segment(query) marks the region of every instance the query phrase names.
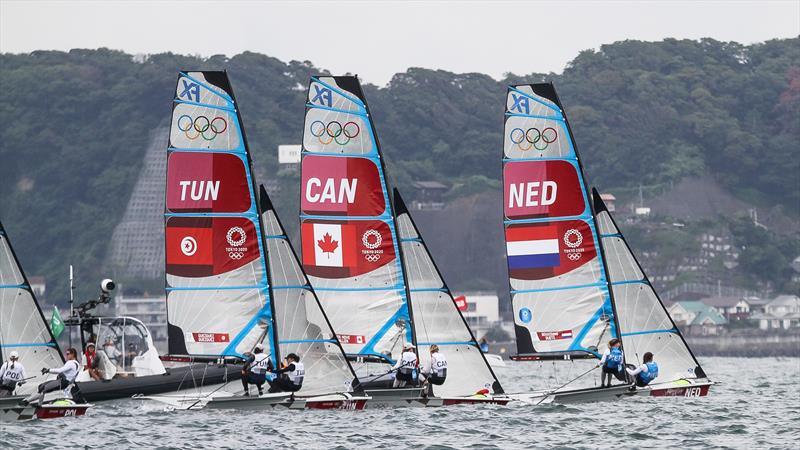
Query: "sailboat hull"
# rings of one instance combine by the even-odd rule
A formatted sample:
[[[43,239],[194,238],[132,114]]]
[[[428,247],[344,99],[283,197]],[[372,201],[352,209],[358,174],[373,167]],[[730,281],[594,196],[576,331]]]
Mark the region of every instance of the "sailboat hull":
[[[402,389],[386,389],[368,390],[367,394],[372,398],[365,404],[368,409],[383,408],[408,407],[436,407],[451,406],[463,404],[490,404],[505,405],[513,399],[505,396],[497,397],[490,395],[481,396],[451,397],[423,396],[423,388],[404,388]]]
[[[661,386],[657,385],[643,388],[637,388],[637,395],[656,397],[682,397],[686,398],[703,397],[708,395],[713,382],[707,381],[705,382],[694,383],[679,385],[673,383],[669,383]]]
[[[216,409],[261,410],[278,408],[293,409],[328,409],[359,410],[364,409],[365,405],[369,398],[365,396],[354,396],[346,393],[307,397],[292,396],[289,392],[278,394],[268,394],[261,396],[246,397],[242,396],[216,398],[209,401],[205,404],[205,408]]]
[[[51,419],[65,417],[76,417],[85,415],[87,410],[94,405],[88,404],[77,404],[70,402],[70,404],[58,404],[62,402],[57,402],[57,404],[47,404],[41,406],[31,405],[26,405],[0,406],[0,422],[8,422],[25,421],[35,419]]]

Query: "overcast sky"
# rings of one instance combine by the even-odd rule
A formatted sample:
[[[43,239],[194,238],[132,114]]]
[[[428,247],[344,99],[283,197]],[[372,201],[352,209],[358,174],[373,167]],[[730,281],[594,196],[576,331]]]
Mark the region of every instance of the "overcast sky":
[[[18,53],[36,50],[109,47],[132,53],[155,53],[167,51],[205,56],[224,54],[231,56],[246,50],[262,53],[284,60],[310,60],[317,66],[337,73],[354,72],[370,83],[385,84],[394,74],[415,66],[461,72],[483,72],[499,78],[505,73],[560,72],[579,51],[624,39],[660,40],[666,37],[698,39],[704,37],[750,43],[776,38],[797,37],[800,33],[800,0],[772,1],[530,1],[331,1],[281,2],[259,1],[132,1],[112,0],[90,1],[71,0],[67,1],[0,0],[0,51]]]

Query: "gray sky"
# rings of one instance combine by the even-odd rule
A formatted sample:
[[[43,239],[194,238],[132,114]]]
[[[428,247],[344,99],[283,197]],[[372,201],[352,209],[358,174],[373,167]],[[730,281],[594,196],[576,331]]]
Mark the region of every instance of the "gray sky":
[[[259,1],[128,1],[116,0],[86,1],[76,0],[64,1],[0,0],[0,51],[17,53],[35,50],[107,47],[133,53],[171,52],[206,56],[224,54],[231,56],[246,50],[262,53],[284,60],[311,60],[316,66],[336,72],[357,73],[368,82],[384,84],[396,73],[414,67],[444,69],[457,72],[483,72],[499,78],[505,73],[560,72],[579,51],[624,39],[657,40],[669,37],[694,39],[704,37],[750,43],[776,38],[797,37],[800,33],[800,0],[776,1],[521,1],[307,1],[281,2]]]

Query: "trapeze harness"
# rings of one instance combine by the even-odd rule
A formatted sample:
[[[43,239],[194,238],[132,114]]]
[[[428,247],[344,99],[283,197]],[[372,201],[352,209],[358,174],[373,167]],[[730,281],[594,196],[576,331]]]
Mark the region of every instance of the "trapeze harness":
[[[621,349],[617,347],[613,347],[607,357],[605,363],[606,368],[611,371],[618,371],[622,370],[623,358],[623,353]]]
[[[401,359],[401,363],[398,371],[396,375],[396,379],[407,382],[412,383],[416,382],[417,375],[416,371],[417,359],[415,352],[403,352]]]
[[[303,363],[299,362],[293,362],[294,370],[284,373],[289,382],[296,389],[294,390],[299,390],[302,386],[305,373],[304,367]]]
[[[9,360],[0,368],[0,388],[9,392],[9,393],[14,391],[18,383],[25,378],[25,370],[22,364],[18,362],[11,363]]]

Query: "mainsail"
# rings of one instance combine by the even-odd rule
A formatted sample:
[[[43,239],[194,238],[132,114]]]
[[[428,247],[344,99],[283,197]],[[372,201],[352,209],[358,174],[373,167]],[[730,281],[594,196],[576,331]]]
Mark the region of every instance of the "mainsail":
[[[425,367],[430,361],[430,345],[438,345],[448,360],[448,376],[443,385],[436,387],[436,394],[440,396],[464,396],[471,395],[481,388],[485,388],[497,394],[503,393],[503,389],[481,351],[475,338],[455,302],[451,293],[435,263],[399,192],[394,189],[394,204],[396,209],[398,229],[414,318],[417,342],[421,365]]]
[[[681,333],[668,313],[618,227],[596,189],[593,189],[593,196],[598,228],[603,245],[611,287],[618,316],[619,327],[628,361],[634,355],[638,362],[645,352],[653,352],[659,368],[658,384],[685,379],[706,378],[705,373],[689,348]]]
[[[39,376],[42,368],[52,368],[61,366],[64,362],[63,357],[39,306],[29,283],[21,267],[2,224],[0,222],[0,361],[7,361],[9,352],[18,351],[19,359],[26,369],[27,376]],[[26,395],[36,390],[37,383],[30,381],[16,389],[17,395]]]
[[[332,77],[312,77],[308,92],[303,140],[301,211],[302,257],[305,270],[346,352],[368,360],[390,362],[399,357],[403,344],[415,340],[395,223],[379,144],[364,95],[358,79],[352,76]]]
[[[551,83],[510,86],[507,93],[505,116],[503,162],[505,235],[509,275],[519,358],[529,359],[599,357],[604,343],[617,335],[614,309],[592,211],[579,157],[564,110]]]
[[[218,71],[180,73],[175,91],[168,149],[165,212],[166,276],[169,352],[174,355],[191,355],[197,357],[240,357],[262,341],[276,365],[280,358],[277,330],[263,242],[263,227],[258,208],[251,159],[237,105],[226,73]]]
[[[306,374],[303,385],[302,394],[317,394],[355,390],[360,390],[358,380],[350,365],[338,340],[306,276],[265,189],[261,186],[259,196],[265,233],[266,245],[272,285],[272,300],[276,316],[275,321],[278,325],[280,353],[286,355],[293,353],[300,355],[305,365]]]

